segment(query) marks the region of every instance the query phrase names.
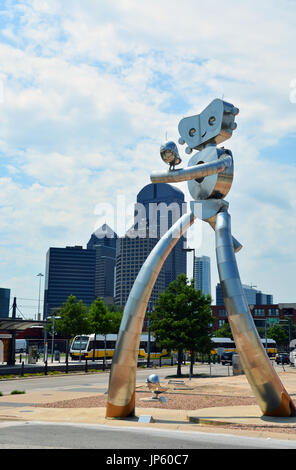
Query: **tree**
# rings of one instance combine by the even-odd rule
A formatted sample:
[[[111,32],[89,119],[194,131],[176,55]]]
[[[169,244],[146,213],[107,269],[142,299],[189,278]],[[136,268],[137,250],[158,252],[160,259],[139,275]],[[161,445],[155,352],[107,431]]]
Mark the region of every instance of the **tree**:
[[[77,335],[87,334],[89,332],[87,318],[87,308],[85,304],[80,299],[79,302],[74,295],[70,295],[65,303],[58,309],[57,316],[60,316],[55,321],[55,331],[60,334],[65,336],[68,340],[73,337]],[[67,355],[68,353],[68,345],[67,347]]]
[[[154,333],[156,340],[161,346],[171,350],[177,349],[178,357],[177,376],[181,377],[181,369],[183,350],[187,350],[191,351],[193,357],[194,352],[209,353],[211,348],[211,323],[213,319],[210,306],[211,302],[210,296],[205,296],[199,291],[195,290],[193,281],[189,282],[185,274],[181,274],[178,278],[169,285],[165,292],[161,293],[156,303],[155,310],[149,314],[151,331]],[[193,361],[191,364],[191,372],[192,370]]]
[[[104,335],[105,339],[105,344],[104,363],[105,365],[106,347],[106,335],[112,333],[117,334],[120,324],[122,316],[122,311],[117,309],[111,312],[101,299],[98,297],[91,305],[87,316],[89,328],[91,332],[95,334],[94,345],[96,344],[96,335],[100,334]],[[95,353],[95,346],[94,348],[94,355]]]
[[[74,295],[70,295],[65,303],[59,308],[57,313],[60,318],[55,320],[55,329],[58,333],[63,335],[69,339],[74,336],[78,335],[87,334],[89,331],[89,327],[87,319],[87,308],[85,304],[80,299],[79,302]]]
[[[288,344],[289,342],[289,334],[286,328],[281,326],[277,324],[275,324],[270,328],[269,328],[267,333],[268,337],[269,338],[274,339],[276,342],[277,346],[284,346]]]
[[[228,338],[233,339],[233,337],[230,325],[229,323],[225,323],[222,327],[215,332],[215,336],[221,338]]]

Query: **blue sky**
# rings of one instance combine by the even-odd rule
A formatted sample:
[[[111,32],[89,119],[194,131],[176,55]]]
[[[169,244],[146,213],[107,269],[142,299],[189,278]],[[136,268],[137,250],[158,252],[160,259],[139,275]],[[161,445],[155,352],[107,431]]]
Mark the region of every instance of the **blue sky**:
[[[185,116],[199,113],[213,98],[223,98],[240,108],[237,131],[227,144],[235,157],[235,180],[228,198],[234,235],[245,247],[237,256],[243,284],[253,283],[280,302],[296,302],[294,283],[296,223],[295,179],[296,117],[295,2],[290,0],[262,0],[259,4],[253,0],[228,0],[227,7],[217,0],[205,2],[168,0],[145,2],[134,0],[2,0],[0,11],[0,286],[11,288],[11,295],[23,299],[20,308],[26,316],[36,315],[39,280],[37,273],[44,272],[46,252],[49,246],[85,245],[99,222],[98,207],[105,202],[115,205],[117,196],[125,198],[127,206],[135,202],[138,191],[149,182],[150,172],[163,166],[159,156],[159,147],[166,137],[178,141],[178,122]],[[210,229],[197,224],[193,242],[199,254],[210,255],[212,262],[212,292],[218,279],[215,263],[214,238]],[[181,146],[180,153],[185,166],[188,160]],[[190,200],[185,183],[180,186]]]

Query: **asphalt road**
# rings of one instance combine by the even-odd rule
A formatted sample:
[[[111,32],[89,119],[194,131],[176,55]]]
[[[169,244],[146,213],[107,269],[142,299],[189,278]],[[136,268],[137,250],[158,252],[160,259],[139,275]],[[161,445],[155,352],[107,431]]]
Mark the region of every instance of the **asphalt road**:
[[[158,430],[149,428],[128,428],[81,424],[48,423],[36,422],[0,422],[0,449],[103,449],[108,450],[125,449],[175,449],[180,449],[184,455],[184,449],[296,449],[296,442],[271,439],[263,439],[237,436],[228,434],[213,434],[183,431]],[[147,462],[141,462],[149,467],[151,452],[146,453]]]
[[[214,434],[196,432],[163,430],[142,427],[138,428],[129,427],[127,428],[117,427],[69,423],[22,422],[2,421],[0,425],[0,449],[116,449],[265,449],[296,449],[296,441],[290,441],[244,437],[228,434]],[[60,390],[107,391],[109,376],[108,372],[93,374],[73,374],[57,376],[47,376],[0,381],[0,391],[5,395],[16,389],[28,391],[49,391]],[[167,367],[159,369],[137,369],[137,382],[144,382],[150,373],[157,373],[161,379],[168,375],[173,375],[176,371],[175,367]],[[149,466],[147,462],[142,462],[144,466]],[[208,366],[202,366],[203,370]],[[219,365],[214,367],[224,367]]]
[[[69,374],[54,376],[49,375],[33,378],[21,378],[10,380],[0,380],[0,391],[5,395],[10,394],[13,389],[24,390],[27,392],[34,390],[66,390],[97,385],[97,389],[92,389],[92,391],[104,392],[107,391],[109,379],[109,372],[91,373],[86,374],[82,372],[78,374]],[[142,383],[146,381],[147,377],[151,374],[157,374],[161,381],[164,377],[176,374],[176,366],[172,367],[167,367],[143,369],[138,368],[136,379],[137,383]],[[216,365],[211,364],[211,369],[208,364],[195,366],[194,373],[205,373],[219,376],[228,375],[228,366]],[[182,373],[188,373],[190,367],[182,366]]]
[[[85,388],[96,385],[96,389],[92,388],[92,391],[98,391],[102,392],[107,391],[109,380],[109,372],[101,372],[99,373],[89,373],[69,374],[54,376],[49,375],[45,376],[25,378],[21,378],[10,380],[0,380],[0,391],[5,395],[10,394],[13,389],[24,390],[27,391],[25,392],[43,390],[75,390],[75,388]],[[137,383],[145,382],[148,376],[153,373],[157,373],[161,379],[167,375],[174,374],[177,368],[173,367],[171,368],[149,369],[137,369]]]

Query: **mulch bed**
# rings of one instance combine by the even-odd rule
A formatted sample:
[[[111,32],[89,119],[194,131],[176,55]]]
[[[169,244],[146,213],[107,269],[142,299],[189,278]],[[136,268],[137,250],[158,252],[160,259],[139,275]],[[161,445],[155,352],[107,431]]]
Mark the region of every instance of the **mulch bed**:
[[[144,398],[151,398],[153,393],[136,392],[136,408],[157,408],[183,410],[194,410],[213,407],[253,405],[257,404],[255,398],[251,397],[216,396],[208,394],[194,394],[166,393],[163,395],[166,399],[165,403],[140,400]],[[106,407],[107,395],[100,395],[68,400],[58,401],[53,403],[41,404],[36,404],[37,407],[54,408],[87,408]],[[234,429],[250,431],[274,432],[275,433],[296,434],[296,427],[256,425],[236,424],[224,424],[218,427],[220,430],[225,429]]]
[[[190,410],[195,410],[205,408],[227,406],[254,405],[256,404],[256,399],[249,397],[241,397],[219,396],[208,395],[186,394],[186,396],[181,394],[166,393],[162,395],[166,398],[165,404],[155,400],[156,402],[140,400],[144,398],[151,398],[153,393],[136,392],[136,407],[145,408],[158,408],[167,409]],[[106,406],[107,399],[107,395],[97,395],[99,396],[86,397],[75,399],[59,401],[51,403],[41,404],[35,406],[50,408],[89,408],[102,407]]]

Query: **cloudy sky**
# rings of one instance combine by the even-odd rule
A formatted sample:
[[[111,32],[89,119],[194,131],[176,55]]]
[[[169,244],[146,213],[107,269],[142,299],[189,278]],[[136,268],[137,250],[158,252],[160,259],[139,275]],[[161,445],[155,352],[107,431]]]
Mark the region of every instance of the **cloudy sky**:
[[[19,298],[19,307],[25,316],[37,314],[39,272],[44,273],[46,252],[49,246],[85,245],[98,224],[101,206],[123,198],[127,206],[135,202],[138,191],[149,182],[150,171],[165,167],[159,157],[159,147],[166,139],[178,141],[178,122],[185,116],[199,113],[214,98],[223,98],[240,108],[237,131],[226,146],[232,150],[235,158],[235,180],[228,198],[234,235],[245,247],[237,256],[243,283],[255,285],[264,292],[273,294],[276,302],[296,302],[295,282],[296,256],[296,164],[296,85],[295,32],[296,0],[229,0],[225,1],[169,0],[1,0],[0,12],[0,286],[11,288],[11,295]],[[212,291],[218,280],[215,263],[214,233],[206,225],[196,243],[197,253],[212,256]],[[179,151],[186,166],[188,159],[182,146]],[[185,184],[178,185],[190,199]]]

